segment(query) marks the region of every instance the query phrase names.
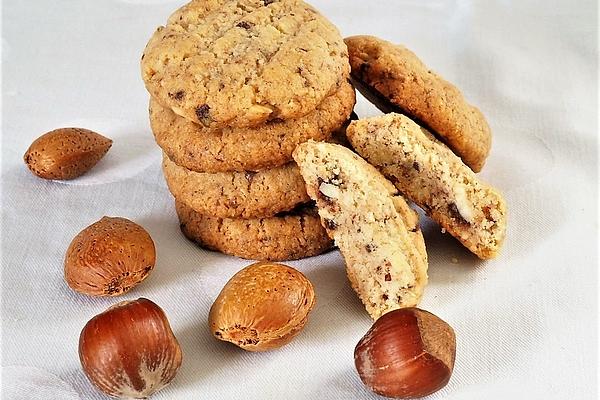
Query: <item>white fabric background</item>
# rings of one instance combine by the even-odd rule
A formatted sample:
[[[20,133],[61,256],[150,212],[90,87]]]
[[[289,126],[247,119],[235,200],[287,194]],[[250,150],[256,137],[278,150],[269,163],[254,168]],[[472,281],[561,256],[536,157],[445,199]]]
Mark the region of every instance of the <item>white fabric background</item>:
[[[155,397],[159,399],[232,398],[258,399],[377,398],[362,386],[353,366],[353,347],[372,323],[347,282],[342,261],[337,252],[289,264],[304,272],[315,284],[318,302],[303,333],[281,350],[260,354],[247,353],[212,338],[207,329],[207,311],[225,281],[248,262],[199,249],[181,236],[171,200],[159,170],[159,151],[153,143],[147,119],[147,96],[139,75],[139,57],[149,36],[182,1],[141,0],[11,1],[3,2],[2,256],[2,399],[102,399],[81,373],[77,353],[78,336],[86,321],[118,300],[148,297],[164,308],[184,351],[184,363],[174,383]],[[493,150],[481,177],[503,190],[510,209],[508,236],[501,257],[482,263],[425,220],[423,224],[430,260],[430,281],[421,306],[445,319],[455,328],[458,342],[456,367],[449,385],[431,399],[596,399],[597,329],[597,86],[596,5],[594,1],[521,1],[315,0],[313,4],[338,25],[343,34],[373,34],[407,45],[438,73],[457,84],[469,100],[483,109],[494,131]],[[128,217],[144,226],[156,241],[158,256],[155,271],[143,284],[120,299],[93,299],[71,292],[62,279],[64,251],[75,234],[104,215]],[[116,140],[113,149],[89,175],[68,184],[44,181],[29,174],[21,159],[31,140],[51,129],[71,124],[97,130]],[[362,117],[378,113],[361,97],[355,110]]]

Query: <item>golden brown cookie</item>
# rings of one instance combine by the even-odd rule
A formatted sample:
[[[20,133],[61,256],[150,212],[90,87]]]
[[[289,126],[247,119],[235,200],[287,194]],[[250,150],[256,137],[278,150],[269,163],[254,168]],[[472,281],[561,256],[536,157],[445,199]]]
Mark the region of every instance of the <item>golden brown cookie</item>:
[[[458,89],[431,70],[412,52],[403,46],[394,44],[372,36],[355,36],[344,39],[348,46],[353,78],[356,88],[384,112],[398,111],[405,114],[423,124],[435,133],[475,172],[479,172],[483,166],[491,146],[491,133],[488,123],[479,109],[469,104]]]
[[[142,76],[148,91],[163,105],[191,121],[216,129],[232,126],[241,127],[256,126],[269,120],[298,118],[311,112],[347,78],[349,71],[347,48],[336,27],[310,6],[299,0],[194,0],[172,14],[165,28],[160,26],[146,46],[141,62]]]
[[[427,131],[405,116],[391,113],[383,116],[364,119],[352,122],[347,131],[347,136],[355,150],[370,163],[378,168],[409,199],[424,209],[428,215],[455,237],[466,247],[482,259],[494,258],[498,253],[504,240],[506,228],[506,204],[501,194],[494,188],[480,180],[454,153]]]
[[[226,172],[210,174],[191,171],[172,162],[167,156],[163,154],[163,171],[169,189],[175,198],[199,213],[224,218],[255,218],[272,216],[277,213],[290,210],[299,204],[311,200],[306,193],[305,185],[296,164],[292,162],[280,167],[254,172]]]
[[[176,207],[181,225],[181,229],[186,237],[206,248],[242,258],[265,261],[279,261],[299,259],[320,254],[332,248],[333,244],[322,227],[316,209],[312,206],[301,206],[290,212],[267,218],[251,219],[225,219],[207,216],[201,214],[194,211],[180,202],[176,202]]]
[[[355,91],[350,83],[344,82],[336,93],[328,97],[317,106],[316,110],[303,117],[282,121],[272,121],[254,128],[225,128],[221,130],[210,130],[178,116],[167,108],[162,107],[154,98],[150,102],[150,120],[156,141],[166,154],[176,163],[191,170],[210,173],[236,171],[254,171],[281,166],[293,160],[291,154],[297,145],[310,139],[319,140],[326,140],[348,120],[355,103]]]
[[[305,180],[308,193],[316,202],[323,224],[343,255],[349,280],[373,320],[393,309],[416,306],[420,300],[428,280],[427,273],[428,263],[425,247],[416,212],[409,207],[393,185],[371,165],[347,148],[334,144],[309,141],[298,146],[293,155]]]

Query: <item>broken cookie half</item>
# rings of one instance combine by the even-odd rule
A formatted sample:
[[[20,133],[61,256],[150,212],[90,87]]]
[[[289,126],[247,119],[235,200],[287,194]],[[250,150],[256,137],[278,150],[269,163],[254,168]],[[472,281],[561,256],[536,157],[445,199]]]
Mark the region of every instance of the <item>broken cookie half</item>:
[[[420,300],[427,281],[427,258],[423,237],[419,227],[418,215],[409,207],[393,185],[371,165],[347,148],[334,144],[311,141],[298,146],[293,155],[305,180],[309,196],[316,201],[323,226],[339,248],[345,260],[348,278],[372,318],[376,319],[387,312],[399,308],[416,306]]]
[[[391,113],[382,116],[353,121],[347,130],[347,136],[354,149],[371,164],[378,168],[384,175],[394,183],[397,189],[409,199],[424,209],[426,213],[472,252],[482,259],[494,258],[498,253],[504,240],[506,228],[506,204],[499,191],[478,179],[469,167],[447,147],[426,130],[404,115]]]

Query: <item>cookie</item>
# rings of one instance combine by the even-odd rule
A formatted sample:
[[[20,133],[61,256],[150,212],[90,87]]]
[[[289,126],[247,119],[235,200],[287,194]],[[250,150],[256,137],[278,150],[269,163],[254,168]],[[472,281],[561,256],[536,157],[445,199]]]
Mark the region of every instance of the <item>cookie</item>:
[[[181,230],[187,238],[206,248],[242,258],[265,261],[278,261],[293,260],[318,255],[332,248],[333,243],[321,225],[319,217],[314,206],[301,206],[291,212],[279,214],[273,217],[254,219],[225,219],[203,215],[194,211],[181,202],[176,202],[176,207],[181,225]]]
[[[387,181],[376,169],[347,148],[334,144],[311,141],[298,146],[293,155],[305,180],[308,193],[316,202],[322,222],[328,233],[335,241],[345,259],[348,278],[372,318],[376,319],[387,312],[397,308],[417,306],[427,282],[427,255],[416,212],[410,209],[391,182]]]
[[[412,52],[406,48],[371,36],[355,36],[344,39],[348,46],[353,80],[360,91],[384,112],[396,111],[407,115],[427,127],[439,136],[473,171],[478,172],[482,169],[491,147],[491,132],[489,126],[480,110],[468,103],[458,89],[431,70]]]
[[[332,132],[342,127],[349,117],[355,104],[355,91],[350,83],[344,82],[336,93],[328,97],[317,106],[316,110],[303,117],[282,121],[272,121],[255,128],[226,128],[216,131],[207,129],[176,115],[170,109],[163,107],[153,98],[150,102],[150,119],[153,132],[157,143],[174,162],[191,170],[210,173],[236,171],[253,171],[280,166],[292,160],[292,152],[298,144],[310,139],[324,140],[330,137]]]
[[[163,172],[169,189],[175,198],[199,213],[224,218],[255,218],[272,216],[277,213],[293,209],[299,204],[310,200],[306,192],[304,182],[296,164],[292,162],[280,167],[254,172],[248,172],[198,173],[179,166],[163,154]]]
[[[347,49],[337,29],[312,7],[300,0],[194,0],[178,10],[170,17],[166,27],[159,27],[146,46],[141,62],[142,76],[148,91],[164,106],[172,109],[177,114],[207,127],[218,129],[228,126],[245,127],[256,126],[270,120],[298,118],[311,112],[328,96],[334,93],[350,73]]]
[[[497,256],[505,236],[506,224],[506,205],[502,196],[497,190],[480,180],[476,176],[454,153],[427,131],[405,116],[396,113],[352,122],[347,131],[347,136],[356,151],[388,177],[405,196],[425,210],[427,214],[461,242],[466,247],[480,258],[487,259]]]

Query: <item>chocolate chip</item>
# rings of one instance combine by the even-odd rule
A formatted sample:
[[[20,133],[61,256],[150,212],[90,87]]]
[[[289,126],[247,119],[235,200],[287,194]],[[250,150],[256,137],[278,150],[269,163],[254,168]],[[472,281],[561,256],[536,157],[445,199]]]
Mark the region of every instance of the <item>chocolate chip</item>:
[[[389,298],[387,294],[383,294],[382,297],[384,301],[387,301],[388,299]]]
[[[336,229],[338,225],[337,224],[334,220],[330,219],[324,219],[324,222],[326,229],[330,230],[334,230]]]
[[[202,105],[198,106],[195,111],[198,119],[201,123],[206,124],[204,125],[208,124],[210,116],[210,105],[209,107],[207,103]]]
[[[366,245],[365,248],[368,253],[370,253],[377,249],[377,245],[374,244],[374,243],[370,243]]]
[[[391,281],[392,277],[391,279],[391,274],[389,273],[387,273],[384,278],[386,282],[387,281]]]
[[[181,90],[174,93],[168,93],[168,96],[173,99],[179,101],[183,99],[185,95],[185,91]]]
[[[470,225],[468,221],[461,215],[459,210],[456,204],[451,202],[448,206],[448,212],[451,217],[459,222],[459,223],[463,224]]]
[[[245,177],[248,182],[251,183],[253,180],[256,174],[256,172],[250,171],[246,171],[245,173]]]
[[[267,6],[273,3],[274,2],[276,1],[274,0],[263,0],[263,4],[266,6]]]
[[[418,172],[420,172],[420,167],[419,163],[415,161],[414,163],[413,161],[413,169],[414,169]]]
[[[238,23],[237,22],[236,26],[247,30],[250,30],[254,25],[253,23],[245,21],[242,21]]]

